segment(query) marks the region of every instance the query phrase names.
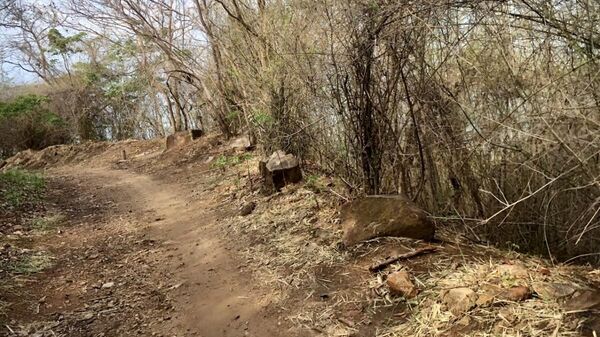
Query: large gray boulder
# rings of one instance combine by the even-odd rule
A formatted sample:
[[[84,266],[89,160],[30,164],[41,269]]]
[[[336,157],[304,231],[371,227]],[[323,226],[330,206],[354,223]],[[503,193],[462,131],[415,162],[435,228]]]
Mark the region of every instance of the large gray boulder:
[[[434,225],[428,218],[426,213],[409,199],[401,195],[374,195],[355,200],[344,205],[341,212],[342,218],[342,226],[344,230],[343,243],[347,246],[351,246],[363,241],[379,237],[404,237],[429,241],[433,240],[435,231]]]
[[[262,176],[263,176],[265,184],[265,190],[268,192],[273,192],[278,191],[286,185],[288,184],[300,182],[302,179],[302,174],[298,160],[293,154],[287,154],[283,151],[275,151],[270,157],[265,160],[262,160],[259,164],[259,168]]]

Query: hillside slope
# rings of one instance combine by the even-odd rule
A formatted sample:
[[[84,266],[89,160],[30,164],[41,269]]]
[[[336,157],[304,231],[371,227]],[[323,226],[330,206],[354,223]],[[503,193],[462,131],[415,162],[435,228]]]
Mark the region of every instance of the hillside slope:
[[[286,187],[282,192],[269,196],[261,195],[257,153],[238,153],[218,136],[207,136],[187,146],[165,152],[161,141],[134,141],[57,146],[38,152],[26,151],[6,161],[3,171],[19,167],[43,172],[50,184],[45,213],[60,214],[63,220],[57,228],[43,233],[27,228],[18,232],[3,229],[4,251],[14,250],[24,241],[30,250],[49,253],[53,265],[35,274],[11,274],[3,286],[10,290],[0,300],[6,303],[4,325],[7,335],[68,336],[243,336],[592,336],[599,329],[600,271],[582,266],[552,265],[546,260],[471,243],[462,243],[440,224],[440,241],[434,244],[435,252],[397,262],[375,274],[368,267],[390,256],[431,246],[409,239],[378,239],[347,250],[337,245],[341,237],[338,209],[345,199],[334,178],[311,173],[308,182]],[[386,282],[390,273],[406,270],[420,293],[411,300],[392,294]],[[256,208],[247,216],[238,215],[240,207],[255,202]]]

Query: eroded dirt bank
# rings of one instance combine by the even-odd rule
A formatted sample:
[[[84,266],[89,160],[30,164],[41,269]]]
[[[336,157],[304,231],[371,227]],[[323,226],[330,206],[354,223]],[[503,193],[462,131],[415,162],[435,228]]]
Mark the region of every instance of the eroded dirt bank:
[[[6,239],[15,245],[23,241],[34,251],[49,253],[52,265],[38,273],[16,275],[2,300],[8,303],[0,333],[9,336],[465,336],[567,336],[590,335],[597,324],[597,294],[592,290],[600,284],[598,271],[593,268],[551,265],[548,261],[471,243],[461,244],[441,229],[442,241],[435,244],[436,252],[397,263],[378,273],[369,272],[370,265],[389,256],[423,247],[423,242],[400,239],[375,240],[350,250],[340,249],[339,206],[342,202],[335,179],[313,172],[308,180],[269,197],[261,194],[255,153],[232,152],[218,137],[208,137],[188,146],[164,153],[160,142],[102,143],[57,147],[37,153],[25,153],[12,159],[9,165],[42,170],[49,181],[45,215],[60,215],[57,225],[43,232],[7,233]],[[390,273],[401,270],[409,272],[420,292],[411,300],[391,294],[385,282]],[[480,302],[466,303],[465,310],[452,313],[444,296],[448,289],[469,288]],[[574,289],[570,298],[543,298],[534,291],[541,285],[563,285],[562,290]],[[522,299],[491,296],[489,292],[518,286],[529,288],[534,295]],[[586,309],[567,307],[577,293],[587,294]],[[252,201],[257,207],[249,216],[240,216],[237,210]]]

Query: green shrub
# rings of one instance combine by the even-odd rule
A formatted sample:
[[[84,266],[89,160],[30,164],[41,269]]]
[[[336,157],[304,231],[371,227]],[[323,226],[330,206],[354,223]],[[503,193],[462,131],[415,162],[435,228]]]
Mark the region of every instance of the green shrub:
[[[254,113],[253,117],[256,124],[262,127],[269,127],[273,125],[275,120],[272,116],[262,111],[258,111]]]
[[[326,183],[324,183],[323,177],[316,174],[308,174],[305,179],[305,187],[317,193],[319,193],[325,190],[326,189],[325,187]]]
[[[223,168],[240,164],[252,158],[252,154],[242,154],[240,155],[236,155],[230,156],[222,155],[218,157],[212,165],[216,168]]]
[[[70,139],[68,128],[63,119],[48,109],[48,99],[46,96],[32,95],[23,95],[15,98],[9,101],[0,101],[0,157],[10,156],[18,151],[31,148],[38,150],[51,145],[66,143]]]

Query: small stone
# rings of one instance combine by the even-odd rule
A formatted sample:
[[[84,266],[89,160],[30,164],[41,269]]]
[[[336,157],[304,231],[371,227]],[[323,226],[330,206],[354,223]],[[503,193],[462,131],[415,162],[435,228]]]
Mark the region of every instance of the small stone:
[[[467,326],[471,323],[471,318],[469,316],[465,316],[457,322],[458,325],[466,327]]]
[[[449,290],[442,295],[443,301],[446,305],[449,311],[456,316],[458,316],[471,310],[475,305],[477,298],[477,294],[472,290],[468,288],[456,288]]]
[[[500,310],[499,309],[498,315],[499,317],[509,323],[513,323],[514,322],[516,318],[514,312],[510,309],[512,308],[504,308]]]
[[[256,207],[256,203],[254,202],[250,202],[248,203],[247,203],[240,209],[240,213],[238,213],[242,216],[246,216],[252,213]]]
[[[490,293],[486,293],[479,295],[477,301],[476,300],[476,305],[480,307],[485,307],[490,305],[494,302],[495,296],[494,294]]]
[[[531,298],[532,292],[528,287],[524,286],[516,286],[502,292],[498,297],[503,300],[517,302],[523,301]]]
[[[230,147],[231,148],[235,150],[241,150],[245,151],[252,150],[254,147],[249,136],[242,136],[240,137],[235,139],[231,142]]]
[[[418,293],[418,288],[414,285],[408,272],[406,271],[400,271],[389,275],[386,281],[391,293],[393,294],[402,296],[406,298],[414,298]]]
[[[104,283],[101,288],[105,289],[110,288],[111,288],[116,284],[113,282],[106,282],[108,283]]]
[[[567,297],[572,295],[578,290],[574,285],[566,283],[537,282],[532,284],[534,292],[542,299],[547,300],[555,300]]]
[[[499,265],[497,268],[497,273],[501,275],[502,276],[508,276],[517,279],[527,279],[529,276],[529,271],[524,266],[517,264],[505,264],[503,265]]]
[[[166,151],[173,148],[182,146],[190,143],[194,140],[199,138],[203,135],[203,131],[195,129],[195,130],[180,131],[170,135],[166,139]]]
[[[92,320],[94,318],[94,314],[90,312],[86,313],[82,318],[82,320],[89,321],[87,320]]]

